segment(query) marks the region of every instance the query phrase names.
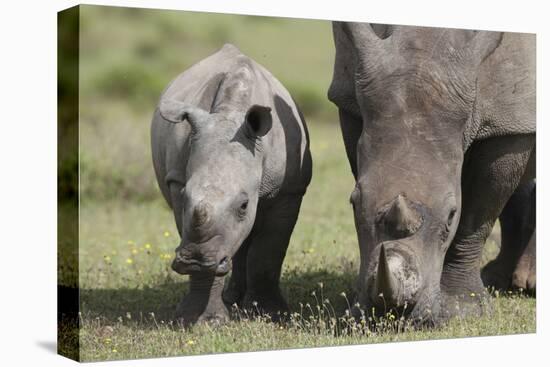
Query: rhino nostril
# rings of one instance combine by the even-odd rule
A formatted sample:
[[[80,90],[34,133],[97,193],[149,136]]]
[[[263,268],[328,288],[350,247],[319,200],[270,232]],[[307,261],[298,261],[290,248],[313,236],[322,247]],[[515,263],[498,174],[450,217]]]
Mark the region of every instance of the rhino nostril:
[[[229,257],[225,256],[219,262],[216,268],[216,271],[217,275],[224,275],[228,272],[229,272],[231,268],[230,259]]]

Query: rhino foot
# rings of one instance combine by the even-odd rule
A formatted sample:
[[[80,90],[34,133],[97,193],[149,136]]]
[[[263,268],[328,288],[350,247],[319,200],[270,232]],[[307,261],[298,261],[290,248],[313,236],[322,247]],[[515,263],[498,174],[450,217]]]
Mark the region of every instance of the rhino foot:
[[[242,303],[244,309],[251,311],[255,314],[264,315],[269,315],[272,321],[277,322],[287,319],[289,314],[289,308],[284,298],[281,294],[279,290],[267,293],[255,293],[247,292],[244,297]]]
[[[529,293],[536,293],[536,260],[528,256],[522,256],[519,261],[513,274],[512,275],[512,287],[518,289],[522,289]]]
[[[536,259],[535,236],[534,233],[528,245],[519,258],[516,265],[511,267],[501,263],[496,259],[492,261],[484,267],[481,274],[485,286],[492,287],[499,290],[518,289],[524,290],[527,294],[534,295],[536,291]]]
[[[507,290],[510,286],[512,276],[511,271],[504,266],[497,260],[493,260],[484,267],[481,272],[481,276],[483,283],[486,287],[493,288],[496,290]]]
[[[441,320],[447,320],[456,317],[461,318],[478,317],[491,314],[493,310],[492,302],[488,292],[485,288],[480,287],[466,292],[456,293],[450,294],[442,291],[442,295]]]
[[[232,308],[234,304],[239,306],[242,305],[242,301],[244,297],[245,291],[238,287],[233,285],[231,281],[228,286],[223,292],[222,297],[225,304],[228,308]]]
[[[536,234],[534,231],[526,248],[519,259],[513,274],[512,275],[512,287],[519,288],[526,290],[528,294],[532,294],[535,295],[536,291]]]
[[[536,292],[536,264],[530,257],[521,257],[516,267],[513,271],[503,269],[503,268],[499,263],[494,260],[489,263],[482,269],[481,276],[485,286],[497,290],[522,289],[528,294],[532,294]]]
[[[208,322],[209,323],[220,324],[229,320],[229,312],[222,299],[222,294],[224,281],[223,277],[208,275],[199,274],[190,276],[190,292],[181,300],[176,309],[176,321],[183,326],[188,326],[192,324]]]
[[[229,314],[228,310],[220,298],[218,301],[207,300],[205,303],[204,297],[198,297],[191,293],[190,293],[181,300],[176,309],[176,320],[185,327],[197,323],[204,323],[221,324],[227,322],[229,319]]]

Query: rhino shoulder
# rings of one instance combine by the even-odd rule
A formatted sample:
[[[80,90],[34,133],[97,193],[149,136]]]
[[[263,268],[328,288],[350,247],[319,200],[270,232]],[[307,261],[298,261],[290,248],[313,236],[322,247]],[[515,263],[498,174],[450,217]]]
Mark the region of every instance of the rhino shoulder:
[[[535,60],[535,34],[505,33],[500,46],[495,51],[484,63],[481,68],[478,80],[478,100],[477,107],[480,115],[479,128],[475,139],[482,139],[497,136],[535,133],[536,93],[535,81],[536,77]]]
[[[340,22],[333,22],[333,36],[335,47],[335,56],[332,80],[328,90],[327,97],[332,102],[340,109],[356,115],[360,115],[355,93],[355,80],[356,58],[353,46],[343,31]]]

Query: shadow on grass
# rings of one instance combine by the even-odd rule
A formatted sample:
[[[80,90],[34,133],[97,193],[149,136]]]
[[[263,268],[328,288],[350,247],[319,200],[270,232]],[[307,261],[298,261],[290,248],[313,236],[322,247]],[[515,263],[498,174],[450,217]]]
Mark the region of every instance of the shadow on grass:
[[[167,321],[172,319],[174,315],[176,305],[180,299],[187,291],[189,283],[188,281],[180,282],[167,281],[154,287],[132,288],[104,289],[81,289],[80,293],[81,311],[84,318],[92,318],[99,317],[111,321],[117,321],[119,317],[128,318],[128,315],[135,320],[142,320],[146,323],[153,322],[150,316],[152,312],[155,316],[156,320],[163,320]]]
[[[168,322],[173,319],[177,303],[188,291],[189,281],[177,282],[168,280],[154,287],[147,287],[136,289],[121,288],[117,289],[80,289],[81,312],[84,318],[89,320],[98,317],[109,322],[115,322],[122,317],[126,320],[130,318],[144,327],[152,326],[157,322],[163,321]],[[304,307],[308,303],[313,307],[328,299],[337,314],[342,314],[347,307],[348,302],[341,293],[345,294],[350,303],[353,298],[353,281],[356,275],[350,271],[338,272],[320,269],[302,271],[294,269],[284,273],[281,280],[281,289],[287,300],[292,311],[299,312],[301,303]],[[154,319],[150,314],[154,312]]]

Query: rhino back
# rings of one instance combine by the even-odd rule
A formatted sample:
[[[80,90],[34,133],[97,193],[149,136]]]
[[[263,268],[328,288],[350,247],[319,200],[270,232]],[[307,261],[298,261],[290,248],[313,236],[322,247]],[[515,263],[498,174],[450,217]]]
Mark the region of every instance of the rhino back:
[[[535,34],[504,33],[501,43],[478,68],[478,85],[475,117],[466,128],[464,139],[466,143],[495,136],[535,133],[535,58]],[[334,39],[336,51],[333,78],[328,94],[329,99],[340,108],[353,115],[361,117],[355,93],[356,82],[355,78],[356,58],[354,47],[343,31],[341,23],[335,22],[333,26]],[[395,30],[400,31],[405,30],[408,35],[418,31],[422,37],[412,37],[413,43],[418,43],[424,37],[428,42],[433,39],[437,40],[442,33],[442,29],[402,26],[395,26]],[[445,30],[446,41],[455,48],[463,45],[473,36],[474,32],[461,30]]]

